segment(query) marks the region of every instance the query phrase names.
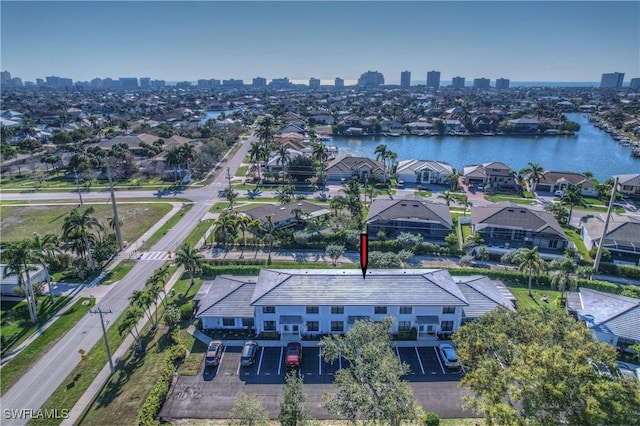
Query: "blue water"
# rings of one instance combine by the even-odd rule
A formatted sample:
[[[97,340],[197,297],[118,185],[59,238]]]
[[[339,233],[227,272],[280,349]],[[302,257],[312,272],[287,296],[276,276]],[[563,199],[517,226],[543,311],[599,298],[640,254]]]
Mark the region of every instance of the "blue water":
[[[224,111],[206,111],[205,113],[205,117],[198,123],[203,124],[204,124],[210,119],[216,119],[224,112],[225,115],[228,116],[232,114],[233,114],[234,110],[226,110]]]
[[[397,153],[398,161],[409,159],[436,160],[448,162],[459,171],[467,165],[496,161],[504,162],[516,171],[527,166],[527,162],[538,162],[545,170],[582,172],[591,171],[599,181],[603,181],[615,174],[640,173],[640,158],[635,158],[630,155],[630,148],[621,145],[611,138],[609,134],[593,126],[584,114],[566,114],[569,119],[582,125],[580,131],[574,136],[514,137],[506,136],[484,137],[458,137],[454,136],[432,137],[413,136],[350,138],[335,136],[326,144],[338,146],[340,155],[347,154],[375,158],[374,151],[377,144],[386,144],[387,148]]]

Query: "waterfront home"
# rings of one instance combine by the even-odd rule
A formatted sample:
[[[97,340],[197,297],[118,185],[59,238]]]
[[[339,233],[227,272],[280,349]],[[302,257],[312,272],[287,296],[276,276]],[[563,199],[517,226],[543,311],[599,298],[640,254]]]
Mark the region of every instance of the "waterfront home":
[[[419,339],[436,340],[438,334],[451,334],[467,321],[471,321],[499,307],[514,310],[514,298],[503,284],[482,276],[452,277],[448,271],[435,269],[381,270],[370,270],[364,283],[360,271],[327,269],[317,270],[282,270],[262,269],[258,277],[219,276],[212,282],[205,282],[198,296],[199,302],[196,318],[200,319],[204,329],[227,328],[245,328],[251,325],[257,333],[278,332],[282,340],[299,339],[304,335],[345,334],[360,319],[379,321],[388,316],[395,318],[391,333],[407,332],[415,327]],[[366,287],[366,297],[362,296]]]
[[[568,239],[561,227],[551,213],[543,210],[537,210],[513,203],[497,203],[492,205],[482,206],[472,206],[471,211],[471,220],[472,232],[476,232],[483,238],[485,245],[512,249],[538,247],[539,251],[555,254],[561,254],[568,245]]]
[[[247,210],[241,213],[253,219],[258,219],[266,228],[269,220],[266,216],[270,216],[274,229],[297,225],[303,225],[310,218],[329,215],[332,213],[322,206],[302,200],[280,205],[271,204],[263,205]]]
[[[319,110],[315,111],[309,111],[309,120],[310,124],[333,125],[335,121],[332,115],[326,111]]]
[[[453,169],[451,165],[447,163],[439,161],[423,160],[403,160],[398,163],[397,171],[398,180],[402,180],[407,184],[446,184],[448,177],[453,174]]]
[[[362,180],[370,178],[375,178],[381,180],[385,180],[385,171],[383,163],[366,157],[356,157],[348,155],[344,155],[334,159],[328,163],[325,169],[325,175],[328,180],[336,180],[347,179],[352,176],[356,176]]]
[[[570,185],[578,185],[581,189],[581,194],[584,196],[597,196],[598,193],[593,182],[583,174],[571,172],[566,172],[545,171],[541,174],[540,181],[536,184],[536,191],[554,193],[557,191],[566,191]]]
[[[507,165],[501,162],[490,162],[479,165],[472,165],[464,167],[463,172],[463,183],[467,185],[476,185],[483,184],[485,187],[490,186],[490,191],[498,192],[502,190],[514,190],[517,186],[515,172]]]
[[[425,121],[416,121],[405,124],[411,134],[418,135],[430,134],[430,133],[434,128],[433,124]]]
[[[568,294],[567,301],[567,309],[587,326],[599,341],[622,349],[630,345],[640,343],[640,299],[598,291],[582,287],[578,292]]]
[[[462,124],[459,120],[455,119],[445,119],[444,122],[446,131],[450,131],[457,132],[461,130],[462,128]]]
[[[508,124],[513,127],[516,132],[537,132],[540,124],[540,121],[536,119],[523,117],[521,118],[508,120]]]
[[[615,175],[614,174],[613,178],[618,180],[618,186],[617,190],[625,196],[640,196],[640,173],[633,174]]]
[[[403,198],[393,199],[373,199],[366,220],[369,235],[375,239],[378,232],[384,232],[388,238],[393,238],[403,231],[422,236],[425,241],[440,244],[445,244],[445,237],[452,231],[452,221],[449,207],[445,204],[428,201],[418,196],[408,196]]]
[[[612,214],[608,225],[603,247],[607,249],[611,254],[611,261],[615,263],[628,263],[640,265],[640,219],[632,216],[627,216]],[[604,227],[604,217],[601,215],[583,217],[580,224],[581,229],[580,234],[587,250],[600,246]]]
[[[117,136],[108,140],[102,141],[97,145],[104,150],[109,150],[114,146],[122,143],[126,144],[130,153],[135,156],[142,156],[143,149],[140,144],[144,142],[149,145],[153,145],[153,143],[159,140],[163,141],[162,146],[163,150],[167,151],[175,147],[191,143],[194,142],[190,139],[182,136],[174,135],[168,138],[160,138],[159,136],[144,133],[140,134],[134,135]]]

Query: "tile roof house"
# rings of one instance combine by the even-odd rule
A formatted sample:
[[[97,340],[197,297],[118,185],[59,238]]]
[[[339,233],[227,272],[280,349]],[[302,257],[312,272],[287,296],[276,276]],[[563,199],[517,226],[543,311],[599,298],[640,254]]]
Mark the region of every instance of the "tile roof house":
[[[365,157],[355,157],[348,155],[344,155],[331,160],[326,166],[325,171],[325,175],[328,180],[334,180],[347,179],[353,176],[358,176],[359,179],[365,179],[371,177],[375,177],[383,181],[385,177],[384,163]]]
[[[373,270],[368,272],[365,286],[360,271],[327,269],[319,270],[278,270],[262,269],[258,277],[219,277],[200,292],[197,316],[206,328],[240,328],[250,323],[248,315],[252,313],[256,332],[279,332],[283,340],[298,339],[303,335],[347,332],[358,319],[369,318],[375,321],[390,315],[396,319],[392,332],[408,331],[415,327],[419,338],[435,340],[438,333],[451,333],[459,328],[464,321],[475,320],[481,315],[500,307],[512,310],[514,298],[505,286],[482,276],[452,277],[447,270],[427,269],[393,270]]]
[[[161,138],[158,136],[144,133],[136,135],[117,136],[105,141],[101,141],[98,146],[104,150],[111,149],[114,145],[122,143],[126,144],[129,148],[129,151],[134,155],[140,156],[143,150],[140,146],[141,141],[147,143],[145,144],[151,145],[156,141],[160,139],[164,140],[163,149],[167,151],[174,147],[186,144],[191,143],[191,139],[176,135],[174,135],[169,138]]]
[[[636,265],[640,265],[640,219],[630,216],[612,214],[607,228],[607,232],[604,242],[604,247],[610,251],[612,256],[611,260],[615,263],[631,263]],[[580,234],[587,250],[600,245],[605,219],[600,215],[583,217],[580,226]]]
[[[445,204],[428,201],[418,196],[409,196],[404,198],[392,199],[373,199],[366,220],[367,228],[371,238],[375,238],[376,234],[382,230],[390,239],[402,232],[408,232],[421,235],[426,241],[445,244],[444,238],[452,231],[452,221],[449,207]]]
[[[453,169],[451,165],[445,162],[426,160],[404,160],[399,162],[397,169],[398,179],[403,180],[405,184],[409,183],[420,184],[447,184],[447,178],[453,174]]]
[[[264,205],[247,210],[241,213],[251,218],[260,220],[265,226],[268,221],[267,216],[270,215],[275,229],[294,225],[305,222],[309,218],[320,216],[328,215],[332,212],[322,206],[308,202],[308,201],[301,200],[282,205],[278,205],[272,204]],[[296,209],[299,209],[303,212],[296,215]]]
[[[613,178],[618,178],[618,191],[627,196],[634,195],[640,195],[640,173],[635,174],[614,175]]]
[[[640,343],[640,299],[602,292],[586,288],[580,288],[579,292],[569,294],[567,306],[569,311],[577,315],[578,319],[583,320],[598,340],[616,346],[628,345]]]
[[[463,180],[464,184],[482,184],[486,187],[489,186],[492,190],[497,192],[503,189],[516,189],[516,183],[515,172],[507,165],[501,162],[489,162],[481,165],[473,165],[464,167],[463,174]]]
[[[513,203],[497,203],[492,205],[482,206],[472,206],[471,211],[472,232],[478,232],[484,240],[486,245],[504,246],[511,249],[538,247],[540,252],[562,253],[568,244],[568,239],[561,227],[551,213],[541,210],[532,209]]]
[[[571,172],[564,172],[546,171],[541,174],[540,180],[536,186],[536,191],[546,191],[552,193],[556,191],[566,191],[569,185],[576,185],[580,186],[582,195],[587,196],[597,196],[597,192],[593,182],[583,174]]]

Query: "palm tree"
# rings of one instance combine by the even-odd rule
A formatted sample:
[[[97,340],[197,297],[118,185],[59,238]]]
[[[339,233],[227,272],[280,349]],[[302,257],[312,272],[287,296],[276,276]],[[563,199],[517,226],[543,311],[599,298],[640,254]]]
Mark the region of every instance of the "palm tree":
[[[257,142],[253,142],[250,147],[249,152],[250,161],[254,163],[256,168],[258,171],[258,178],[261,179],[261,162],[263,154],[261,145]]]
[[[131,305],[140,308],[144,313],[152,324],[152,328],[154,328],[153,321],[151,316],[149,312],[149,307],[151,306],[152,300],[146,290],[134,290],[129,299]]]
[[[556,289],[561,292],[561,300],[564,301],[565,297],[565,293],[567,288],[571,291],[575,290],[577,286],[577,280],[571,275],[576,271],[577,265],[570,259],[566,258],[561,261],[559,270],[551,279],[550,284],[552,289]]]
[[[537,273],[541,271],[543,267],[543,261],[538,252],[538,247],[534,247],[530,249],[523,249],[518,257],[519,265],[518,269],[522,272],[526,270],[528,271],[528,293],[529,297],[532,297],[531,287],[532,283],[532,276],[534,272]]]
[[[114,232],[116,231],[116,222],[114,217],[111,217],[107,218],[107,223],[110,229]],[[123,225],[123,220],[119,218],[117,222],[117,226],[118,224],[121,228]]]
[[[275,134],[275,120],[271,115],[266,115],[258,118],[255,122],[256,129],[255,134],[258,139],[263,147],[271,148]]]
[[[291,160],[291,155],[286,146],[282,145],[278,147],[277,152],[278,157],[277,162],[277,164],[282,164],[283,179],[286,175],[286,166]]]
[[[62,228],[63,238],[68,241],[77,240],[82,242],[80,254],[84,258],[85,253],[90,268],[95,271],[95,267],[91,253],[91,241],[95,236],[92,231],[102,231],[103,227],[96,218],[91,215],[95,212],[94,207],[89,207],[84,212],[80,212],[77,208],[72,209],[64,220]]]
[[[118,325],[118,331],[121,336],[127,333],[131,333],[135,340],[138,348],[138,353],[143,353],[141,337],[137,325],[138,320],[142,317],[143,314],[139,308],[135,307],[129,307],[125,312],[122,322]]]
[[[272,215],[265,215],[267,221],[264,225],[264,227],[266,234],[263,238],[267,239],[268,245],[268,264],[271,264],[271,252],[274,240],[274,234],[275,228],[274,224],[272,220]]]
[[[258,242],[257,236],[260,235],[264,234],[266,231],[264,224],[261,220],[256,218],[256,219],[251,220],[249,224],[248,223],[248,228],[254,235],[254,241],[257,246],[257,240]]]
[[[467,209],[473,206],[472,202],[470,202],[467,195],[465,195],[467,194],[463,195],[459,201],[463,206],[464,208],[464,216],[466,216]]]
[[[232,187],[226,187],[223,192],[225,197],[229,203],[228,209],[232,211],[233,211],[233,205],[239,194],[240,193],[233,191]]]
[[[528,162],[528,167],[523,170],[523,172],[527,177],[527,181],[529,184],[531,192],[535,194],[536,187],[543,175],[544,169],[537,163]]]
[[[236,226],[236,218],[232,214],[227,211],[222,213],[214,223],[214,228],[212,233],[214,236],[216,241],[226,245],[229,241],[234,239],[237,231]]]
[[[173,167],[174,177],[174,181],[178,181],[177,172],[178,174],[177,167],[180,162],[180,152],[173,148],[165,152],[164,160],[167,166]]]
[[[450,206],[450,203],[455,200],[455,199],[451,193],[450,191],[444,191],[438,195],[438,198],[441,198],[445,200],[447,206]]]
[[[249,229],[252,219],[248,216],[244,215],[240,215],[235,219],[235,223],[237,227],[242,233],[243,242],[243,246],[246,246],[246,233]]]
[[[158,324],[158,300],[160,293],[165,292],[161,284],[157,283],[158,284],[148,286],[145,288],[145,292],[152,305],[156,305],[155,314],[155,321],[152,326],[152,329],[155,329]],[[166,300],[165,302],[165,309],[166,307]]]
[[[19,285],[22,289],[26,298],[31,322],[36,324],[37,320],[36,301],[29,271],[33,269],[31,265],[34,259],[34,253],[32,248],[28,239],[23,241],[8,244],[3,252],[3,262],[6,264],[4,272],[4,276],[12,275],[16,275]]]
[[[51,279],[48,266],[55,256],[61,252],[58,235],[50,233],[46,234],[43,236],[35,232],[30,241],[31,248],[34,249],[35,259],[39,260],[39,264],[43,267],[46,275],[51,303],[54,303],[54,298]]]
[[[202,266],[202,261],[203,257],[196,248],[192,247],[187,243],[183,243],[178,249],[176,253],[176,263],[181,266],[185,268],[189,274],[191,280],[190,287],[194,284],[194,273],[200,270]]]
[[[385,172],[385,183],[386,181],[386,176],[387,172],[386,161],[390,152],[385,144],[380,144],[374,149],[374,154],[376,154],[376,160],[381,160],[383,163],[383,168]]]
[[[336,195],[331,199],[329,204],[330,208],[334,209],[334,213],[337,218],[338,215],[340,210],[346,207],[348,203],[348,201],[346,197],[341,195]]]
[[[320,171],[319,175],[320,177],[320,184],[324,186],[324,173],[325,163],[328,159],[328,151],[325,145],[321,142],[317,142],[312,144],[313,151],[312,152],[312,159],[319,165]]]
[[[570,205],[569,215],[568,219],[568,223],[572,222],[571,221],[572,213],[574,205],[583,204],[583,198],[581,192],[581,187],[577,185],[570,184],[562,197],[562,202]]]
[[[190,144],[184,144],[179,146],[178,149],[181,155],[181,160],[185,163],[185,167],[188,173],[190,173],[191,167],[191,162],[195,157],[195,145],[188,143]]]

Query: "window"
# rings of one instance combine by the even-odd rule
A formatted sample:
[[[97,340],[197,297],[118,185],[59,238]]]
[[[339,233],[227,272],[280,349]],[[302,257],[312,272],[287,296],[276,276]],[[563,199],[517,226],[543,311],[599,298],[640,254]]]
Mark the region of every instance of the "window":
[[[223,326],[227,327],[231,327],[235,326],[235,318],[223,318]]]
[[[445,306],[444,305],[442,314],[454,314],[455,312],[455,306]]]
[[[242,318],[242,326],[245,327],[249,327],[249,326],[253,327],[254,325],[254,319],[249,317],[246,317]]]
[[[374,314],[386,314],[387,312],[387,307],[385,306],[375,306],[374,309]]]
[[[549,248],[553,248],[554,249],[558,248],[558,240],[549,240],[548,245]]]
[[[403,332],[410,331],[411,327],[411,321],[399,321],[398,324],[398,330],[399,332]]]
[[[319,330],[319,322],[317,321],[307,321],[306,323],[308,332],[318,332]]]
[[[441,331],[444,332],[448,332],[453,331],[453,321],[442,321],[441,324]]]
[[[309,314],[318,314],[319,312],[319,307],[317,306],[307,306],[306,309],[306,313]]]
[[[266,314],[274,314],[276,311],[275,306],[263,306],[263,313]]]
[[[263,321],[263,325],[264,331],[275,331],[276,329],[276,322],[271,320],[267,321]]]
[[[331,331],[334,332],[343,332],[344,330],[344,325],[343,321],[331,321]]]
[[[410,306],[400,306],[399,313],[402,314],[412,314],[412,307]]]
[[[334,314],[344,314],[344,306],[332,306],[331,309],[331,313]]]

